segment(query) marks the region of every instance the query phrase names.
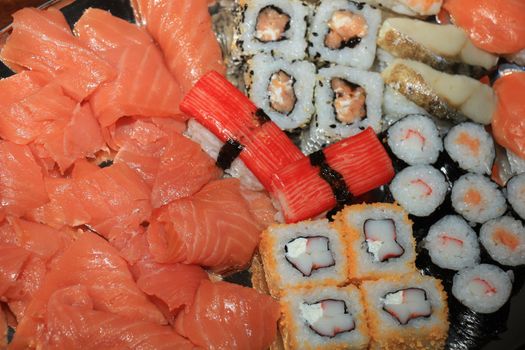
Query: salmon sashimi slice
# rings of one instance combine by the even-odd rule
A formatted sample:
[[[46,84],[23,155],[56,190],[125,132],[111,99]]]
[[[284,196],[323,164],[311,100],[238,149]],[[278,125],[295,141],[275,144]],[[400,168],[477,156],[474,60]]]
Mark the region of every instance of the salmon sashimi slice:
[[[76,100],[81,101],[91,94],[101,83],[113,79],[116,73],[113,67],[80,43],[73,35],[62,13],[56,9],[40,10],[33,8],[25,8],[13,14],[13,30],[0,54],[0,58],[8,65],[17,65],[33,71],[45,73],[49,78],[56,78],[56,82],[62,86],[67,94]]]
[[[272,224],[275,223],[276,219],[277,211],[273,204],[271,199],[266,191],[254,191],[244,188],[241,188],[241,193],[245,199],[248,205],[249,210],[258,225],[259,229],[262,231]]]
[[[268,349],[276,337],[277,324],[280,314],[278,303],[269,296],[261,294],[252,289],[225,282],[218,282],[202,281],[196,294],[194,302],[186,311],[179,314],[176,320],[176,330],[193,343],[203,348],[210,349]]]
[[[225,75],[226,69],[222,59],[221,49],[212,29],[211,17],[208,11],[208,0],[179,1],[169,0],[137,0],[137,10],[148,31],[158,43],[164,53],[169,69],[181,86],[183,94],[187,93],[199,79],[206,73],[213,70]]]
[[[26,212],[42,205],[48,201],[48,196],[45,189],[42,172],[40,167],[36,162],[28,146],[19,145],[6,141],[0,141],[0,192],[1,204],[0,211],[9,214],[17,216],[21,216]]]
[[[235,179],[224,179],[210,182],[200,191],[193,196],[175,201],[160,209],[154,216],[147,231],[150,250],[156,261],[162,263],[182,262],[189,264],[197,264],[211,269],[217,272],[223,272],[240,269],[247,266],[259,241],[260,231],[249,210],[248,205],[242,196],[239,181]]]
[[[105,84],[96,92],[91,101],[95,113],[103,126],[111,125],[119,118],[125,116],[162,117],[172,117],[177,116],[186,119],[179,111],[178,107],[182,97],[180,88],[166,66],[162,54],[148,34],[143,29],[116,17],[112,16],[109,12],[96,9],[88,9],[74,27],[80,41],[116,67],[118,74],[116,80]]]
[[[196,348],[190,342],[179,335],[167,326],[161,326],[156,324],[97,310],[96,303],[88,288],[82,285],[76,285],[56,291],[50,298],[47,309],[46,322],[47,335],[44,342],[38,344],[47,349],[91,349],[95,350],[104,349],[173,349],[190,350]]]
[[[54,292],[60,289],[78,284],[85,285],[92,299],[95,309],[108,312],[114,313],[134,319],[162,324],[167,323],[158,309],[148,300],[146,295],[139,290],[126,263],[109,243],[94,234],[86,233],[73,243],[56,261],[45,277],[41,287],[37,292],[26,310],[25,317],[21,320],[15,336],[15,348],[25,348],[35,343],[44,336],[43,331],[47,303]]]
[[[23,266],[30,256],[30,252],[17,246],[0,242],[0,300],[4,299],[6,291],[14,285],[22,270]]]
[[[166,304],[170,312],[175,314],[185,306],[191,305],[198,287],[202,280],[208,280],[208,275],[200,266],[194,265],[187,265],[178,263],[172,264],[159,264],[152,261],[139,261],[134,269],[137,277],[137,284],[142,291],[151,296],[158,298]]]

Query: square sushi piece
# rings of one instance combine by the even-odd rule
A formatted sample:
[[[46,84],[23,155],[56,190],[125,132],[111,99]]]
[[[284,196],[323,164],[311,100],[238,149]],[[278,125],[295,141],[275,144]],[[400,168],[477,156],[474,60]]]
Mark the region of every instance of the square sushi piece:
[[[280,301],[282,317],[280,321],[280,328],[285,349],[357,349],[367,349],[370,340],[365,312],[361,294],[356,286],[350,285],[345,287],[329,286],[321,286],[314,288],[308,288],[290,289],[285,292]]]
[[[263,232],[259,249],[263,261],[266,279],[271,294],[277,297],[285,289],[327,284],[344,285],[347,281],[347,260],[344,245],[344,241],[339,232],[335,230],[327,220],[315,220],[286,225],[273,225]]]
[[[360,288],[363,295],[370,330],[371,340],[370,349],[393,349],[400,350],[423,349],[443,349],[447,338],[449,325],[448,320],[448,313],[447,296],[440,281],[432,277],[424,276],[415,273],[397,279],[393,278],[374,281],[366,281],[361,284]]]
[[[350,280],[377,279],[393,276],[401,276],[405,274],[415,272],[415,242],[412,232],[412,224],[406,212],[398,205],[386,203],[353,205],[345,208],[342,212],[338,214],[336,227],[344,234],[347,242],[348,274]]]

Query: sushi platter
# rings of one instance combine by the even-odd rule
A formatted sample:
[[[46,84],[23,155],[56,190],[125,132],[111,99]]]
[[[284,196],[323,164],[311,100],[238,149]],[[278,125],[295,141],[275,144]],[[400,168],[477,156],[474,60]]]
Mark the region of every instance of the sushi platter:
[[[525,3],[521,0],[99,0],[29,0],[25,3],[5,2],[0,18],[0,349],[256,349],[267,350],[338,349],[517,349],[525,349],[525,150]]]

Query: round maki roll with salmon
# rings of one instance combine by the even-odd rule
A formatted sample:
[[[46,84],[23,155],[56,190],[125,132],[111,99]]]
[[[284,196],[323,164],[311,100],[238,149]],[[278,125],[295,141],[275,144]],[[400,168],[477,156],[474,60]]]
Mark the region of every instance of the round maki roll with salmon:
[[[481,227],[480,234],[480,241],[493,260],[503,265],[512,266],[525,265],[525,229],[521,221],[512,218],[508,216],[504,216],[487,222]]]

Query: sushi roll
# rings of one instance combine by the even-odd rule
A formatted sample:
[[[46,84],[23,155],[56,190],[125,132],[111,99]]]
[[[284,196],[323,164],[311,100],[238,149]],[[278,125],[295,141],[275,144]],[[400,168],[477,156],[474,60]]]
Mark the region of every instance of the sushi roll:
[[[482,313],[491,313],[495,312],[503,306],[508,300],[510,296],[512,288],[512,280],[508,273],[496,266],[487,264],[481,264],[476,266],[459,271],[453,278],[452,294],[464,305],[475,312]]]
[[[492,167],[495,159],[495,145],[492,136],[486,131],[482,125],[469,122],[465,122],[451,128],[444,140],[445,149],[453,161],[457,162],[460,168],[468,172],[491,175]]]
[[[263,232],[259,249],[265,268],[266,280],[272,296],[278,296],[281,291],[289,288],[304,287],[319,284],[330,284],[343,285],[347,280],[347,261],[343,238],[340,233],[335,230],[327,220],[317,220],[288,225],[273,225]]]
[[[369,337],[366,317],[361,294],[357,287],[350,285],[344,287],[326,286],[304,289],[287,289],[280,301],[282,318],[280,324],[281,333],[284,340],[284,346],[285,350],[306,349],[350,349],[363,350],[367,349],[369,342]]]
[[[439,135],[439,131],[431,118],[423,115],[412,115],[404,118],[395,123],[388,129],[387,136],[387,142],[390,149],[395,156],[410,165],[419,165],[432,164],[436,162],[443,148],[443,143]]]
[[[365,70],[369,69],[372,65],[375,57],[376,47],[376,38],[381,19],[380,11],[367,5],[345,0],[325,0],[317,7],[310,28],[308,37],[310,44],[309,55],[323,62],[329,62],[354,67]]]
[[[525,173],[511,178],[507,183],[507,195],[508,201],[512,207],[515,213],[525,220]]]
[[[394,349],[398,350],[419,349],[443,349],[446,341],[449,326],[448,321],[448,315],[447,296],[440,281],[432,277],[424,276],[415,273],[401,278],[386,278],[380,281],[364,281],[360,288],[364,297],[366,310],[370,328],[371,342],[369,349]]]
[[[310,125],[307,143],[311,145],[307,153],[311,153],[325,145],[359,133],[367,127],[373,128],[376,133],[381,131],[381,103],[383,92],[383,82],[381,77],[378,73],[361,71],[356,69],[342,66],[335,66],[319,70],[317,85],[315,89],[315,105],[317,113]]]
[[[460,270],[480,263],[480,249],[476,233],[468,224],[465,220],[458,216],[454,215],[449,215],[444,217],[430,227],[429,231],[423,242],[424,248],[428,250],[431,259],[434,264],[444,269]]]
[[[354,205],[345,208],[337,217],[337,225],[339,230],[347,236],[348,273],[350,280],[378,279],[394,275],[400,276],[415,271],[415,241],[412,234],[412,223],[402,208],[396,205],[384,203]]]
[[[502,193],[498,188],[497,184],[491,181],[487,178],[481,175],[468,173],[459,178],[454,184],[451,193],[451,197],[452,205],[456,212],[464,217],[468,221],[476,223],[483,223],[487,221],[498,217],[504,214],[507,208],[506,202]]]
[[[480,239],[481,243],[489,254],[492,259],[503,265],[512,266],[525,265],[525,229],[521,221],[512,218],[508,216],[504,216],[487,222],[481,227],[480,234]]]
[[[267,53],[290,60],[303,59],[306,54],[307,44],[306,40],[307,22],[310,10],[308,5],[302,1],[298,0],[239,0],[239,12],[237,17],[238,29],[235,33],[233,55],[241,59],[258,53]]]
[[[411,214],[420,217],[424,217],[429,215],[436,211],[439,206],[443,203],[448,192],[449,185],[444,175],[434,167],[426,165],[416,165],[407,167],[397,174],[392,181],[389,188],[394,199],[406,210]]]
[[[290,131],[307,126],[314,112],[313,93],[316,80],[316,70],[314,65],[306,61],[299,61],[289,62],[283,59],[278,59],[266,54],[257,54],[249,61],[245,77],[245,81],[249,96],[253,102],[267,114],[281,129]]]

